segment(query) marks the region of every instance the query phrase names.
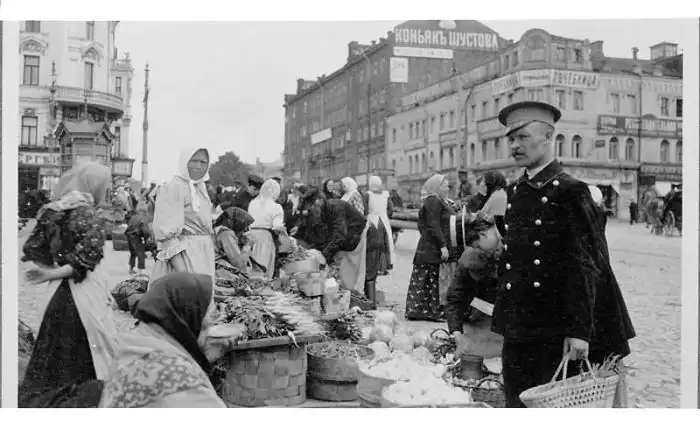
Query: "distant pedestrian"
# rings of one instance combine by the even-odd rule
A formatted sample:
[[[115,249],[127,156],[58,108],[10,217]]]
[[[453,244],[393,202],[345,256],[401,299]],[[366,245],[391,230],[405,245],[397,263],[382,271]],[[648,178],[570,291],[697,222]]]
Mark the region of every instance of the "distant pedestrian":
[[[633,200],[632,200],[629,206],[630,218],[630,225],[637,223],[638,219],[638,204]]]
[[[125,233],[127,240],[130,254],[129,261],[129,274],[141,274],[146,269],[145,262],[146,241],[150,238],[150,233],[147,221],[146,210],[146,206],[144,202],[139,202],[136,210],[131,215]],[[134,270],[138,258],[138,271]]]

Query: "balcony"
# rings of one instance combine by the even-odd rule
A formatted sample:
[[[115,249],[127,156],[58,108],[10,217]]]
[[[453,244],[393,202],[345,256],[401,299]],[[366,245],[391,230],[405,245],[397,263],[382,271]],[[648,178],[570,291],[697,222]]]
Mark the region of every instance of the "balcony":
[[[117,95],[95,90],[84,90],[83,88],[59,86],[56,95],[57,102],[65,103],[84,104],[86,91],[87,95],[88,106],[96,107],[109,112],[117,112],[122,116],[124,112],[122,97]]]

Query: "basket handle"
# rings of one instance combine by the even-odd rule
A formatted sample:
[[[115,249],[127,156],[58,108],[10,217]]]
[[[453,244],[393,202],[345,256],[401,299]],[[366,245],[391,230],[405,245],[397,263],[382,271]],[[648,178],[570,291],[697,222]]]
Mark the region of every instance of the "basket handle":
[[[442,332],[443,332],[449,337],[451,336],[449,332],[446,330],[442,328],[437,328],[430,333],[429,337],[432,339],[434,339],[435,333]]]
[[[481,387],[482,384],[486,381],[492,381],[498,384],[502,388],[504,387],[500,380],[497,379],[497,378],[490,376],[488,376],[483,378],[477,382],[476,387],[477,389]]]
[[[562,374],[562,379],[564,382],[567,378],[567,373],[569,358],[565,355],[562,359],[554,375],[550,381],[550,384],[554,384],[557,380],[559,375]],[[587,358],[582,360],[584,360],[590,375],[594,380],[596,378],[593,371],[589,360]]]

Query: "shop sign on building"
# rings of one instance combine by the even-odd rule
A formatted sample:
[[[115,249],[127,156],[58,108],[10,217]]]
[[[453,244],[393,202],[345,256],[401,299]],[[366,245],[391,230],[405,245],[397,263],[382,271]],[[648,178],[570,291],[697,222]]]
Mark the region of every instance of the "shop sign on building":
[[[408,58],[404,57],[390,57],[390,81],[393,83],[408,83],[409,73],[408,69],[409,65]]]
[[[315,145],[321,142],[328,140],[332,137],[332,130],[333,129],[329,128],[313,133],[311,136],[311,144]]]
[[[454,55],[453,50],[436,48],[416,47],[402,47],[398,46],[394,48],[394,55],[404,57],[426,58],[441,59],[453,59]]]
[[[540,87],[547,86],[552,84],[552,75],[554,70],[542,69],[537,70],[530,70],[518,72],[519,78],[520,86],[527,88],[532,87]]]
[[[499,46],[498,35],[494,33],[460,31],[456,30],[440,28],[436,26],[432,29],[417,28],[411,27],[396,27],[394,31],[395,44],[399,45],[433,47],[449,49],[479,51],[499,51]]]
[[[656,180],[672,182],[682,182],[682,165],[676,165],[671,166],[661,165],[653,165],[643,164],[640,169],[640,177],[648,177],[653,176]]]
[[[641,135],[645,137],[650,137],[682,139],[682,120],[662,119],[651,117],[645,117],[641,119]],[[640,118],[634,117],[600,115],[598,119],[598,133],[608,135],[626,135],[635,136],[640,134]]]
[[[19,152],[18,159],[18,163],[22,165],[45,165],[60,166],[61,162],[61,155],[58,153],[28,152]]]
[[[580,89],[598,89],[600,80],[600,75],[597,73],[567,70],[551,70],[551,85],[556,86]]]

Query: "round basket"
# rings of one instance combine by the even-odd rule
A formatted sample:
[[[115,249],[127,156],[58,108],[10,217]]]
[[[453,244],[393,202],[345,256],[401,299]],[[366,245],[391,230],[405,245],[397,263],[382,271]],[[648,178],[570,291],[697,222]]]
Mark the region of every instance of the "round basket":
[[[307,347],[308,361],[308,374],[319,380],[324,380],[340,382],[357,382],[359,378],[359,368],[356,360],[348,358],[331,358],[314,355],[314,351],[324,346],[324,343],[317,343],[311,344]],[[375,353],[371,348],[359,345],[349,344],[342,343],[345,346],[349,346],[357,350],[358,358],[365,361],[373,360]]]
[[[310,374],[307,378],[307,397],[312,399],[331,402],[347,402],[356,401],[358,397],[357,390],[357,382],[344,382],[318,379]]]
[[[381,402],[381,393],[383,389],[396,383],[396,380],[385,379],[373,376],[367,372],[361,367],[361,366],[357,368],[359,375],[357,387],[358,396],[360,400],[361,407],[372,407],[377,408],[382,407]]]
[[[478,382],[476,387],[471,390],[472,399],[476,402],[482,402],[487,404],[494,408],[506,408],[506,399],[503,384],[498,379],[491,377],[487,377],[482,379]],[[484,382],[491,381],[498,384],[500,388],[494,389],[486,389],[481,387]]]
[[[227,402],[237,406],[252,407],[274,407],[298,405],[306,401],[306,383],[307,361],[306,344],[300,343],[298,347],[293,345],[284,345],[235,351],[229,354],[227,372],[222,391],[222,398]]]

